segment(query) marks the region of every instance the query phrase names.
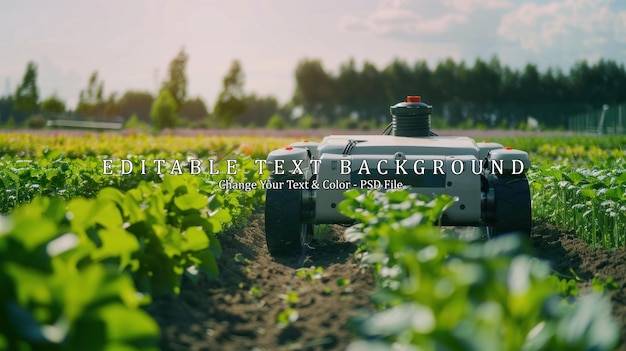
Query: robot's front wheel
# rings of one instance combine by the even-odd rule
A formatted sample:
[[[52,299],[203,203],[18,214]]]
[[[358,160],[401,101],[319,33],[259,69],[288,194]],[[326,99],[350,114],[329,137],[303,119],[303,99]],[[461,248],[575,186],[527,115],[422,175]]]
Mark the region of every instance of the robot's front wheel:
[[[526,236],[530,236],[532,223],[531,195],[528,181],[525,176],[500,175],[493,181],[493,185],[495,196],[495,224],[489,229],[488,236],[492,237],[508,233],[520,233]]]
[[[265,217],[265,229],[266,241],[269,253],[273,256],[285,256],[298,254],[301,250],[303,237],[306,235],[306,225],[302,220],[302,203],[301,205],[302,193],[300,190],[287,189],[268,189],[266,192]]]

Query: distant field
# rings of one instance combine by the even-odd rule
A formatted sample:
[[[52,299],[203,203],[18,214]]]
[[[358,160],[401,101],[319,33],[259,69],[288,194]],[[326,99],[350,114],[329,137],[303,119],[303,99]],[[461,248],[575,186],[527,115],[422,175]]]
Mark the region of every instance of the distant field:
[[[290,129],[280,130],[268,129],[235,128],[231,129],[187,129],[165,130],[159,134],[185,135],[196,136],[201,135],[214,136],[218,135],[229,136],[261,136],[284,137],[312,137],[321,138],[327,135],[338,134],[380,134],[383,130],[333,129],[329,128],[313,129]],[[531,131],[509,130],[480,130],[472,129],[468,130],[458,129],[439,130],[433,129],[434,132],[442,136],[467,136],[475,138],[486,137],[512,137],[517,136],[522,137],[529,136],[568,136],[575,135],[574,133],[565,131]],[[16,132],[38,134],[52,134],[56,133],[66,135],[80,135],[89,133],[108,134],[131,134],[137,132],[132,130],[114,131],[94,131],[63,129],[46,129],[42,130],[37,130],[1,131],[7,133]]]

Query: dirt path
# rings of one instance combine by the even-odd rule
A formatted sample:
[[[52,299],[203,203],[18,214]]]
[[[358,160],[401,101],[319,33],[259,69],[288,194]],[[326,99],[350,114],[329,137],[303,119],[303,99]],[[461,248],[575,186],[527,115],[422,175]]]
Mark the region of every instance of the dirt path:
[[[221,350],[225,351],[262,350],[344,350],[352,338],[347,321],[359,308],[367,308],[369,304],[368,296],[373,286],[373,278],[369,270],[358,266],[353,258],[354,246],[341,240],[341,230],[334,228],[335,243],[324,246],[317,245],[303,265],[299,263],[299,253],[290,259],[276,261],[271,258],[265,246],[263,215],[257,213],[248,227],[238,230],[232,230],[219,237],[224,251],[220,264],[220,280],[216,282],[202,282],[198,285],[185,284],[179,299],[156,301],[149,310],[160,324],[163,332],[163,350]],[[284,299],[293,290],[299,301],[291,305],[298,314],[297,320],[285,327],[278,327],[276,321],[279,314],[291,306]],[[304,272],[297,274],[299,268],[322,267],[324,271],[317,280],[310,269],[310,279]]]
[[[323,267],[322,278],[312,279],[297,273],[301,266],[297,256],[287,260],[274,261],[269,255],[265,246],[262,214],[255,214],[249,227],[224,233],[220,238],[224,252],[220,264],[220,280],[215,282],[201,282],[197,285],[185,284],[179,299],[155,301],[149,310],[161,326],[163,333],[162,348],[166,350],[343,350],[353,338],[348,326],[348,319],[359,310],[369,308],[368,295],[373,290],[373,278],[368,270],[358,266],[353,258],[354,246],[341,240],[341,227],[335,228],[336,243],[328,246],[317,246],[303,266]],[[532,241],[539,257],[551,261],[555,270],[565,275],[571,275],[570,268],[586,281],[581,283],[581,287],[589,286],[589,282],[595,275],[604,278],[611,276],[619,282],[620,288],[611,292],[615,315],[622,325],[622,337],[626,339],[626,253],[624,249],[613,251],[592,248],[581,240],[548,225],[540,223],[534,227]],[[277,316],[290,306],[284,299],[291,291],[295,291],[299,301],[291,306],[298,312],[298,319],[288,326],[280,328],[276,325]],[[350,284],[338,287],[337,280],[350,279]],[[619,351],[626,351],[626,344],[622,343]]]
[[[532,241],[539,257],[552,262],[552,268],[564,276],[571,276],[570,267],[583,281],[578,284],[581,289],[589,289],[591,280],[595,277],[604,279],[611,277],[619,284],[618,288],[608,292],[612,302],[615,319],[620,323],[622,341],[618,351],[626,351],[626,247],[615,250],[606,250],[599,248],[595,248],[570,233],[566,233],[553,226],[544,223],[540,223],[533,228]]]

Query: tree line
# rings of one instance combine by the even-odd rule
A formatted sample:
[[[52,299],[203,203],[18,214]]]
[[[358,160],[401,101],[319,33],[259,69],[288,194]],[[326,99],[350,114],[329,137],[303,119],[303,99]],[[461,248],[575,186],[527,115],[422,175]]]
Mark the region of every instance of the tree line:
[[[530,115],[544,125],[550,127],[566,126],[568,117],[578,113],[601,108],[605,104],[617,104],[626,102],[626,72],[624,65],[610,60],[601,60],[591,65],[586,60],[578,61],[567,73],[552,67],[541,73],[537,66],[529,63],[520,71],[501,64],[496,56],[487,61],[478,58],[470,65],[449,58],[440,62],[432,69],[423,61],[418,61],[411,65],[398,58],[380,70],[371,62],[365,62],[359,70],[352,59],[342,64],[336,74],[327,73],[320,60],[301,60],[296,69],[297,88],[294,97],[295,103],[304,106],[305,110],[315,116],[331,123],[349,114],[357,115],[359,119],[376,120],[388,118],[389,107],[408,95],[421,95],[423,101],[433,105],[433,114],[443,118],[450,126],[483,124],[489,126],[515,127]]]
[[[128,91],[121,95],[115,93],[105,94],[104,83],[95,70],[90,76],[86,87],[80,91],[78,105],[72,110],[56,94],[40,100],[37,84],[37,65],[29,61],[22,80],[14,94],[0,97],[0,125],[40,128],[51,118],[70,118],[107,120],[122,119],[130,127],[164,128],[189,127],[267,126],[281,128],[292,125],[307,128],[322,126],[359,127],[377,127],[389,121],[389,106],[403,100],[406,95],[421,95],[423,100],[433,106],[433,124],[456,127],[517,127],[531,116],[548,128],[566,127],[569,116],[582,112],[601,108],[605,104],[612,105],[626,102],[626,72],[624,65],[610,60],[600,60],[593,64],[580,60],[566,72],[551,67],[542,73],[536,65],[529,63],[522,69],[514,69],[500,63],[496,56],[488,60],[476,59],[472,65],[449,58],[438,63],[432,70],[424,60],[411,64],[397,58],[381,69],[367,60],[358,68],[353,58],[341,64],[337,72],[329,72],[319,59],[303,59],[297,63],[294,74],[296,87],[291,100],[281,106],[275,97],[246,93],[243,67],[237,59],[233,61],[222,82],[222,89],[211,111],[201,97],[188,97],[186,67],[189,57],[183,48],[170,63],[167,77],[156,96],[146,91]]]

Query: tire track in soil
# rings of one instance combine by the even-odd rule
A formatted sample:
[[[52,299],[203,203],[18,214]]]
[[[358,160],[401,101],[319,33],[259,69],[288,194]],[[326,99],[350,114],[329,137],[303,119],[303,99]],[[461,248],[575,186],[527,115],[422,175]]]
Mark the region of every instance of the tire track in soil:
[[[223,255],[220,261],[220,278],[216,281],[201,281],[197,285],[184,281],[179,298],[157,299],[148,309],[162,328],[162,350],[344,350],[353,338],[347,322],[359,309],[370,309],[368,297],[373,288],[373,278],[369,269],[360,267],[353,258],[354,246],[342,240],[343,227],[334,228],[336,243],[326,246],[317,246],[304,266],[322,266],[324,270],[323,278],[315,281],[297,277],[295,273],[299,266],[299,253],[292,258],[275,261],[268,253],[265,244],[263,215],[261,211],[252,217],[250,225],[244,228],[231,230],[219,236],[223,249]],[[626,249],[608,250],[593,247],[574,235],[542,222],[534,224],[531,241],[538,257],[550,262],[554,270],[570,277],[570,267],[584,280],[579,283],[581,290],[590,289],[591,279],[596,276],[603,278],[612,277],[619,283],[619,289],[610,292],[614,317],[621,326],[622,342],[617,350],[626,351],[626,253]],[[279,296],[295,289],[300,300],[296,307],[299,319],[286,328],[276,328],[275,319],[277,314],[288,306]],[[238,253],[251,261],[248,265],[238,264],[234,258]],[[339,288],[336,283],[337,278],[351,279],[347,288]],[[253,297],[248,291],[254,286],[260,290],[258,297]],[[332,288],[332,293],[328,295],[323,292],[326,287]]]

